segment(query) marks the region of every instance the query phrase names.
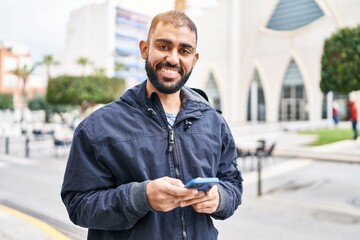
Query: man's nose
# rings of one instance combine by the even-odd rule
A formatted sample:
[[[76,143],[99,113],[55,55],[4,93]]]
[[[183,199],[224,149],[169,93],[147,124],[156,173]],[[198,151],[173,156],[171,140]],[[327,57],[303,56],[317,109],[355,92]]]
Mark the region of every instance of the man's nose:
[[[168,62],[172,65],[177,65],[179,63],[179,59],[178,52],[175,50],[173,50],[169,52],[166,58],[167,63]]]

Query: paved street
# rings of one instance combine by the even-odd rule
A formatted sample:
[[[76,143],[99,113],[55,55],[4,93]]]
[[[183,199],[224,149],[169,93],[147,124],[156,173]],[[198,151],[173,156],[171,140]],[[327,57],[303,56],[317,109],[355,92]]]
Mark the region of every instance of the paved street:
[[[86,231],[72,224],[69,219],[64,206],[61,201],[60,196],[60,192],[64,169],[66,163],[65,156],[56,158],[50,158],[28,159],[10,156],[0,155],[0,204],[10,207],[44,222],[74,239],[85,239]],[[29,239],[44,240],[50,238],[36,238],[30,235],[25,231],[21,234],[22,228],[14,228],[12,233],[16,233],[19,238],[5,238],[6,234],[10,235],[9,228],[2,228],[2,223],[7,220],[0,217],[0,240],[18,240]],[[54,153],[49,150],[49,154]],[[17,221],[24,220],[18,218]],[[29,224],[23,225],[28,226]]]
[[[244,196],[243,203],[232,217],[224,221],[214,221],[219,230],[219,240],[237,239],[258,240],[300,239],[331,240],[348,240],[357,239],[360,234],[360,141],[344,141],[333,145],[315,148],[303,147],[303,144],[311,140],[312,136],[300,136],[292,132],[260,130],[258,126],[251,134],[245,134],[244,129],[235,129],[238,144],[254,142],[260,138],[276,142],[278,153],[289,151],[312,154],[315,159],[321,159],[315,161],[310,158],[297,158],[285,157],[280,154],[274,156],[264,162],[264,167],[262,173],[262,197],[257,196],[258,174],[251,163],[251,158],[239,159],[239,167],[243,169],[244,183]],[[22,138],[18,138],[11,146],[11,155],[4,155],[3,144],[0,143],[0,239],[4,240],[31,239],[41,240],[52,239],[86,239],[86,229],[75,226],[69,220],[59,194],[68,151],[66,148],[56,152],[50,140],[30,143],[30,158],[24,158],[24,142]],[[324,161],[320,156],[329,154],[334,158],[330,161]],[[25,215],[20,215],[6,209],[8,207]],[[36,220],[44,224],[39,225]],[[64,238],[59,236],[68,236]]]
[[[235,239],[260,240],[279,240],[283,239],[300,240],[306,239],[323,240],[348,240],[357,239],[360,235],[360,164],[337,163],[299,159],[287,161],[264,170],[263,193],[262,197],[257,197],[257,175],[253,173],[245,174],[245,186],[243,203],[233,217],[224,222],[216,221],[220,234],[219,240]]]

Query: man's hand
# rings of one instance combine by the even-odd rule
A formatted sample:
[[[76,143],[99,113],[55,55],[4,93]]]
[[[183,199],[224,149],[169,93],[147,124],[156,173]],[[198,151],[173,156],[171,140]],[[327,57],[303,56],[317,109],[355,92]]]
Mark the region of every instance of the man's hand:
[[[206,193],[199,191],[195,189],[189,189],[185,188],[181,180],[168,177],[164,177],[149,182],[146,187],[146,194],[149,202],[152,208],[156,211],[161,211],[166,212],[174,209],[175,208],[180,206],[180,202],[189,201],[196,199],[201,199]]]
[[[196,212],[209,214],[214,213],[217,209],[220,203],[220,198],[217,185],[214,185],[203,197],[182,201],[180,204],[181,207],[183,207],[191,205]]]

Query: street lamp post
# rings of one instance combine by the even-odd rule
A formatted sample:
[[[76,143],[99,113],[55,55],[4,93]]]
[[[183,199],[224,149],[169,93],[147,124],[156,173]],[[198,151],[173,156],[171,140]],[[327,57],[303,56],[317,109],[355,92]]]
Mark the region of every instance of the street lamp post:
[[[185,11],[186,7],[186,0],[175,0],[175,9],[181,11]]]

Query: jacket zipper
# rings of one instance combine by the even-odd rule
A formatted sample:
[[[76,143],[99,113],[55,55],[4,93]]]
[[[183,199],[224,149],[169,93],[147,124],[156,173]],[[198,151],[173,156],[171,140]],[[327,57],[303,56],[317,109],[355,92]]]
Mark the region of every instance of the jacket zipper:
[[[173,128],[169,127],[168,132],[169,150],[172,154],[174,163],[175,170],[175,174],[176,178],[181,179],[180,177],[179,160],[177,159],[176,150],[174,142],[174,133]],[[182,239],[185,240],[187,239],[186,227],[185,214],[184,210],[182,207],[180,210],[181,219],[182,231]]]
[[[170,126],[168,130],[169,138],[169,153],[170,151],[173,157],[174,164],[175,170],[175,174],[176,178],[181,179],[180,177],[179,162],[176,155],[174,140],[174,132],[172,128]]]
[[[174,138],[174,131],[172,127],[168,126],[168,151],[172,154],[175,170],[175,174],[176,178],[181,179],[179,165],[179,161],[177,158],[175,145]],[[181,221],[182,233],[182,238],[183,240],[187,240],[186,226],[185,215],[185,211],[182,207],[180,210]],[[154,116],[158,115],[157,114],[152,108],[148,108],[148,112],[149,112]],[[165,121],[165,124],[168,125],[166,118],[163,118],[163,121]]]

